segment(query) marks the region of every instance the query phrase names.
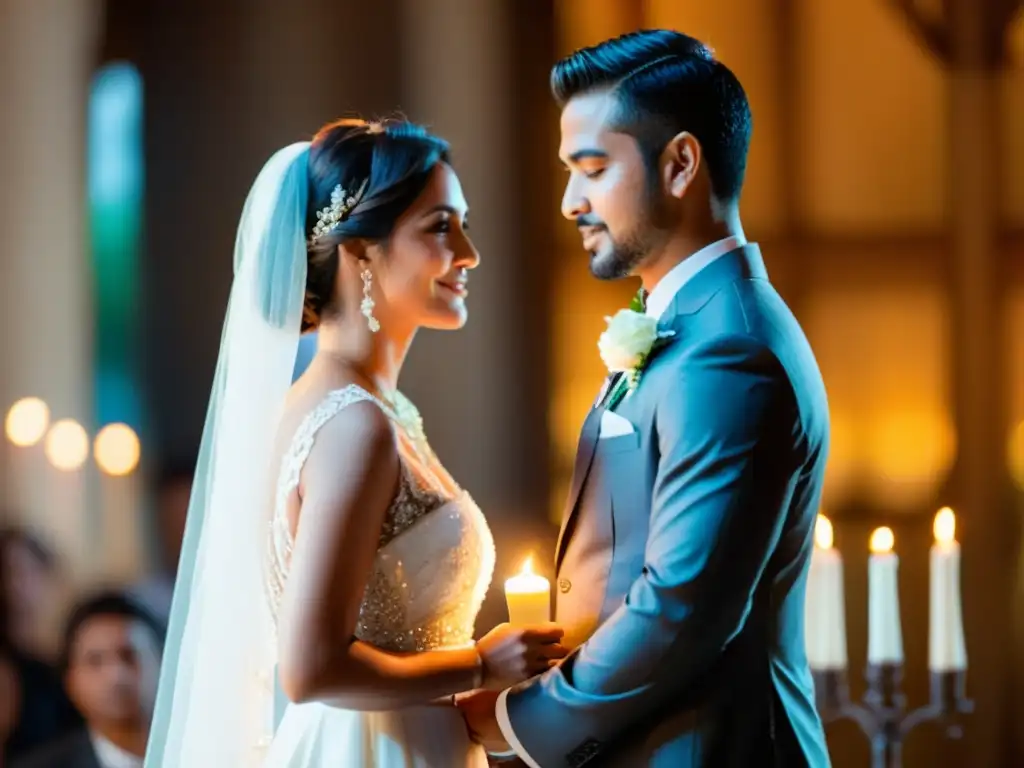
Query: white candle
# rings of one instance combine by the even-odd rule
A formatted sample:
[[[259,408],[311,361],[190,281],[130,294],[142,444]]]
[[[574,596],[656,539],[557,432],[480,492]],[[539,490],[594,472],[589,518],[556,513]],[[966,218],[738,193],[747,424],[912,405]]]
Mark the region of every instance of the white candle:
[[[520,573],[505,581],[505,591],[510,623],[519,626],[542,624],[550,622],[550,584],[548,580],[532,571],[532,558],[528,558],[524,564]]]
[[[843,583],[843,568],[841,555],[833,546],[833,526],[826,516],[819,515],[815,527],[815,544],[811,559],[805,606],[805,629],[807,658],[812,669],[827,670],[841,670],[847,667],[847,656]]]
[[[902,664],[903,653],[898,591],[898,558],[894,552],[894,534],[890,528],[882,527],[875,530],[870,538],[869,579],[869,626],[868,663],[873,665],[890,664]]]
[[[929,657],[929,670],[935,672],[963,671],[967,668],[967,662],[963,629],[959,578],[960,564],[960,548],[955,539],[955,516],[952,509],[945,507],[936,514],[933,526],[935,541],[930,551]]]

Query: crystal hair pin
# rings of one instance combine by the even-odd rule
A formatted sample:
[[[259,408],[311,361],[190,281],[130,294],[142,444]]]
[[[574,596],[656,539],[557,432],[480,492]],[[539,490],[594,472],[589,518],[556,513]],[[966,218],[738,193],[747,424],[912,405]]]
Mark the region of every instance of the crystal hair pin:
[[[365,179],[355,193],[349,194],[340,184],[335,187],[331,195],[331,205],[317,212],[317,221],[313,229],[312,242],[314,244],[334,230],[341,222],[345,220],[360,201],[368,184],[368,179]]]

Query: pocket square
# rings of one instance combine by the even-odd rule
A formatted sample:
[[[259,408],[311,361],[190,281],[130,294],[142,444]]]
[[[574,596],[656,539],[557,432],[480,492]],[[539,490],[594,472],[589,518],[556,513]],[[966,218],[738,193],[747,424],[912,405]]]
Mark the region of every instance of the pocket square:
[[[603,439],[632,434],[635,430],[631,422],[616,413],[610,411],[606,411],[601,415],[601,420],[599,434],[599,439]]]

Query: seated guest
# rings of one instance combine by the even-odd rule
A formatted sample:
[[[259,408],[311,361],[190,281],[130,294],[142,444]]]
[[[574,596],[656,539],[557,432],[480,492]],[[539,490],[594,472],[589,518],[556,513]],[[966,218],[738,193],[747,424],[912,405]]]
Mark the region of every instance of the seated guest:
[[[35,535],[22,528],[2,528],[0,532],[0,765],[9,765],[11,761],[50,743],[81,725],[81,720],[68,699],[59,674],[45,658],[45,649],[40,641],[52,604],[56,562],[52,553]]]
[[[0,529],[0,581],[6,621],[6,639],[21,656],[49,663],[53,661],[57,651],[55,643],[55,622],[62,610],[60,596],[59,568],[56,555],[36,532],[20,526],[6,526]]]
[[[144,608],[120,593],[104,593],[80,604],[72,613],[64,636],[63,669],[68,694],[85,721],[85,727],[50,746],[15,763],[13,768],[142,768],[156,692],[164,632],[160,623]]]

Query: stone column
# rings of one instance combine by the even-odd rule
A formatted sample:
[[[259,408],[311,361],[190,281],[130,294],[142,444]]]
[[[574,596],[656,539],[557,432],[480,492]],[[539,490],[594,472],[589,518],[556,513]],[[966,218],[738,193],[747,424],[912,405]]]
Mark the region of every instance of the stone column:
[[[0,219],[0,412],[5,414],[12,403],[23,396],[41,397],[50,407],[51,420],[71,418],[91,429],[91,292],[85,198],[85,138],[87,101],[102,19],[102,4],[93,0],[0,0]],[[44,459],[42,443],[27,449],[13,449],[4,439],[0,451],[0,503],[21,521],[39,529],[57,549],[74,577],[84,568],[83,535],[88,527],[84,488],[89,468],[67,473],[55,471]]]
[[[946,3],[950,65],[949,132],[952,156],[950,185],[951,245],[950,279],[953,313],[955,407],[958,439],[958,457],[951,484],[955,508],[962,516],[964,610],[969,656],[968,692],[977,700],[977,709],[966,727],[967,739],[963,752],[974,765],[997,765],[1006,760],[1010,724],[1006,683],[1011,659],[1006,617],[1011,608],[1010,524],[1004,452],[1004,400],[999,393],[1004,381],[1001,368],[1002,294],[997,278],[997,234],[999,210],[998,147],[998,48],[993,48],[991,12],[996,4],[974,0],[951,0]]]
[[[470,276],[469,323],[460,333],[420,333],[403,375],[403,388],[419,405],[436,451],[487,514],[498,540],[499,564],[490,602],[479,624],[483,629],[501,618],[501,580],[529,550],[546,567],[555,536],[546,523],[548,309],[551,289],[553,248],[545,235],[551,217],[543,212],[545,204],[556,205],[543,163],[555,160],[549,132],[557,120],[546,99],[547,70],[554,55],[546,45],[554,16],[549,3],[524,4],[506,0],[402,0],[403,110],[410,119],[426,124],[452,143],[455,163],[471,209],[472,235],[482,257],[481,266]]]
[[[185,466],[196,458],[204,425],[231,281],[234,239],[245,196],[265,161],[280,147],[311,137],[320,125],[340,116],[391,110],[399,99],[393,0],[377,0],[372,4],[315,0],[224,0],[204,3],[157,0],[141,4],[132,0],[110,0],[107,48],[112,57],[128,57],[140,65],[146,96],[146,241],[142,269],[141,313],[150,469],[157,476],[164,464]],[[150,561],[158,567],[160,524],[147,518]]]
[[[172,0],[154,0],[146,5],[142,28],[130,30],[137,45],[147,94],[147,241],[144,271],[144,328],[148,401],[158,458],[194,454],[198,451],[231,281],[234,238],[245,196],[262,165],[280,146],[311,137],[320,125],[343,115],[388,113],[399,104],[400,41],[394,20],[396,0],[375,0],[372,4],[327,0],[226,0],[214,3],[183,3]],[[134,0],[121,0],[125,13],[138,13]]]

